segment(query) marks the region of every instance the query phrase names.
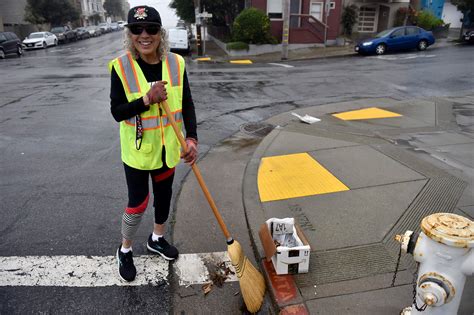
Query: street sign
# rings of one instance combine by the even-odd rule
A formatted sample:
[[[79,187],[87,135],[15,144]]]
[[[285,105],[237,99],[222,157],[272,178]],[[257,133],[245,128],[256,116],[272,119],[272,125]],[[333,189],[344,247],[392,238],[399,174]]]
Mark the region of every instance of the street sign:
[[[203,18],[212,18],[213,14],[212,16],[212,13],[204,12],[200,13],[196,16],[198,17]]]

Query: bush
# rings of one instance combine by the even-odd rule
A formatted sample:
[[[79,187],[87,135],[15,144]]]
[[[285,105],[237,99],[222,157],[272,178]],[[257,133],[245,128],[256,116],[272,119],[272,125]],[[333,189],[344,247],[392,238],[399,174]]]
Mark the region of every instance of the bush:
[[[442,20],[438,18],[430,12],[428,11],[422,11],[418,13],[416,20],[418,26],[427,30],[432,30],[436,27],[441,26],[444,24],[443,20]]]
[[[243,42],[229,42],[228,44],[227,42],[226,49],[229,50],[249,50],[249,46],[247,43]]]
[[[262,44],[275,43],[276,41],[270,34],[270,20],[264,12],[259,10],[255,8],[247,8],[242,11],[236,18],[233,25],[232,36],[234,41],[239,42],[243,42],[249,44]]]
[[[343,27],[343,30],[344,34],[350,36],[352,33],[353,27],[354,25],[357,21],[357,16],[356,7],[354,6],[348,6],[344,7],[343,12],[341,18],[341,23]]]

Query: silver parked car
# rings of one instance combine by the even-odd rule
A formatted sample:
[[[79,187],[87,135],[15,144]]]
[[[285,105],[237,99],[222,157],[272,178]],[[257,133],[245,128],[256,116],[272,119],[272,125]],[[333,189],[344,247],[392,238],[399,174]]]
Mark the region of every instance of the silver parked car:
[[[97,37],[101,35],[102,35],[102,31],[100,27],[98,26],[90,25],[92,26],[87,26],[86,29],[89,33],[91,37]]]

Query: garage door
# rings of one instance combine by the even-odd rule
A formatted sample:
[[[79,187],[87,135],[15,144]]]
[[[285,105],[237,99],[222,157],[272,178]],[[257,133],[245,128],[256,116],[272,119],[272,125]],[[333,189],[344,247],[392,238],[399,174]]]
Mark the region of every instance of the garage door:
[[[376,30],[376,18],[377,8],[375,7],[360,7],[359,13],[358,24],[358,31],[361,32],[375,32]]]

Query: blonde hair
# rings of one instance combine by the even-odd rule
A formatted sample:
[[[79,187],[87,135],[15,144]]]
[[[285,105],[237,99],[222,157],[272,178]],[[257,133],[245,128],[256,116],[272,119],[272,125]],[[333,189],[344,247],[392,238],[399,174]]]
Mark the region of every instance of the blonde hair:
[[[168,37],[167,32],[162,26],[160,29],[160,43],[157,49],[157,54],[159,59],[162,60],[168,55],[169,51]],[[124,48],[131,53],[135,60],[139,58],[139,53],[136,49],[133,43],[131,36],[132,35],[130,31],[126,26],[124,29]]]

